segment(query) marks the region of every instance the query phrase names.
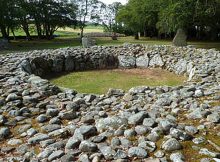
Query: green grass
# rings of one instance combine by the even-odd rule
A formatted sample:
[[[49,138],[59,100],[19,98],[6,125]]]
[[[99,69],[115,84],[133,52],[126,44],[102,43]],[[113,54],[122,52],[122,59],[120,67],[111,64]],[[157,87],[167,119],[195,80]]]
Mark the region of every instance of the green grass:
[[[78,37],[77,39],[77,33],[71,31],[65,30],[67,31],[58,31],[54,34],[60,35],[59,36],[52,40],[37,40],[39,39],[29,41],[23,40],[18,40],[16,41],[12,40],[10,44],[10,48],[6,50],[0,51],[0,54],[3,54],[15,52],[20,52],[33,50],[50,49],[55,49],[65,47],[70,47],[81,46],[79,39]],[[145,38],[141,38],[140,40],[136,40],[131,36],[127,37],[122,37],[117,39],[119,40],[113,40],[109,37],[105,38],[95,38],[98,45],[120,45],[124,43],[142,44],[155,45],[171,45],[173,41],[169,40],[164,40]],[[205,49],[214,48],[220,50],[220,42],[203,42],[189,41],[188,43],[189,45],[193,45],[198,48],[207,48]]]
[[[52,40],[37,40],[27,41],[25,40],[11,41],[10,46],[10,48],[6,50],[0,51],[0,54],[3,54],[15,52],[20,52],[34,50],[50,49],[54,49],[66,47],[70,47],[81,46],[79,39],[78,37],[77,39],[76,33],[72,32],[63,31],[59,31],[57,34],[61,36],[56,38]],[[136,40],[132,37],[128,37],[122,37],[117,39],[119,40],[114,41],[110,38],[95,38],[98,45],[120,45],[124,43],[142,44],[155,45],[171,45],[171,40],[162,40],[146,38],[141,38],[140,40]],[[219,50],[220,50],[220,42],[198,42],[194,41],[192,42],[188,42],[189,45],[193,45],[198,48],[215,48]]]
[[[80,72],[75,72],[50,79],[52,83],[61,87],[69,88],[77,90],[78,92],[85,93],[103,94],[107,92],[109,88],[117,88],[122,89],[126,91],[133,87],[138,86],[146,85],[147,86],[163,86],[161,85],[173,86],[180,85],[187,79],[182,76],[179,76],[167,71],[159,69],[133,69],[127,70],[118,69],[114,70],[99,70]]]

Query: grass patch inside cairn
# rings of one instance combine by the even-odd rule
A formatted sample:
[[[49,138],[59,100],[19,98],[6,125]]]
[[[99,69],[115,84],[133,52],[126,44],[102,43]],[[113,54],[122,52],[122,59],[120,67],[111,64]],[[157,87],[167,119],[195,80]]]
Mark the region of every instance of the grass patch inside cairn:
[[[122,89],[126,91],[133,87],[138,86],[165,86],[163,85],[171,86],[175,86],[183,84],[186,79],[185,77],[176,75],[173,73],[160,69],[115,69],[113,70],[96,70],[80,72],[75,72],[64,75],[55,77],[49,80],[54,84],[61,87],[74,89],[81,93],[86,93],[103,94],[107,92],[109,88]]]

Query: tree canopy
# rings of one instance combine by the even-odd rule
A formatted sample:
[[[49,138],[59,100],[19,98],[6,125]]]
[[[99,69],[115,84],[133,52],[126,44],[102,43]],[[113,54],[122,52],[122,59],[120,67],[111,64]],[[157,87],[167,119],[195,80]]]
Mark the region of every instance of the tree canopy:
[[[216,39],[220,39],[219,33],[220,33],[220,0],[156,0],[158,1],[150,0],[129,0],[127,4],[120,9],[117,15],[117,21],[123,22],[124,26],[129,28],[135,33],[140,32],[145,35],[152,36],[158,36],[158,34],[171,35],[177,31],[177,29],[181,28],[192,35],[198,38]]]
[[[59,27],[63,27],[71,25],[76,24],[76,6],[67,0],[58,0],[60,1],[54,0],[15,0],[11,1],[5,0],[0,0],[0,27],[3,38],[8,38],[10,29],[13,32],[15,28],[20,27],[23,29],[28,39],[30,39],[30,34],[29,32],[30,24],[34,24],[36,28],[39,37],[45,37],[51,39],[54,33]]]

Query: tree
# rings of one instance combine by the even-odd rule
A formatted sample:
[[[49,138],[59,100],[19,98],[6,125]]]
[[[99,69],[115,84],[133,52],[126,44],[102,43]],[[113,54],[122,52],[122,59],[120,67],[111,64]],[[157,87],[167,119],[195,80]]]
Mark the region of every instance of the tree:
[[[2,35],[2,36],[4,39],[8,39],[9,37],[9,29],[14,27],[16,25],[14,17],[15,16],[14,13],[15,15],[14,8],[14,2],[12,1],[4,0],[0,0],[0,28]]]
[[[124,23],[124,25],[128,27],[135,33],[135,34],[137,38],[137,33],[140,32],[144,33],[144,36],[147,36],[147,30],[150,31],[154,30],[154,34],[156,31],[156,25],[158,18],[158,11],[159,13],[158,5],[159,5],[158,1],[146,0],[129,0],[127,4],[119,10],[118,14],[117,15],[117,20]],[[149,35],[154,35],[152,34],[151,34]]]
[[[102,3],[97,0],[71,0],[71,2],[77,6],[76,17],[77,21],[77,25],[80,29],[80,37],[82,38],[84,34],[84,29],[86,26],[86,21],[91,20],[89,21],[94,20],[99,18],[99,16],[98,16],[101,11]]]
[[[116,15],[117,15],[119,10],[122,6],[123,5],[119,2],[114,2],[114,3],[107,5],[104,6],[103,14],[101,16],[100,20],[106,31],[111,32],[117,32],[118,25],[119,25],[117,21],[116,20]]]
[[[76,24],[76,19],[75,11],[76,7],[71,3],[70,3],[66,0],[61,1],[47,0],[40,0],[38,4],[41,7],[39,12],[42,14],[40,18],[40,22],[37,18],[37,25],[39,29],[39,25],[38,23],[41,23],[43,27],[43,32],[45,35],[47,39],[49,39],[53,38],[53,35],[55,31],[59,28],[64,28],[62,27],[74,25]],[[39,33],[42,31],[38,31]]]

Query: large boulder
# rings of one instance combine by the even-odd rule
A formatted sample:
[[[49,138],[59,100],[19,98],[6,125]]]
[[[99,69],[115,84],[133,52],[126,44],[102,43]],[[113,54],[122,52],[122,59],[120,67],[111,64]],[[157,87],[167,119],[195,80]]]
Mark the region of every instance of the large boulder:
[[[137,57],[136,61],[136,65],[137,67],[146,68],[149,66],[149,58],[146,54],[138,57]]]
[[[82,40],[82,44],[83,48],[86,48],[96,45],[96,41],[93,39],[89,37],[83,37]]]
[[[176,63],[175,67],[174,71],[175,69],[176,74],[184,74],[187,70],[187,61],[183,59],[181,59]]]
[[[36,57],[30,61],[31,69],[34,74],[40,76],[44,75],[51,71],[52,63],[52,61],[51,60],[47,60],[42,57]]]
[[[130,68],[132,68],[136,66],[136,58],[133,56],[129,56],[122,55],[118,56],[119,63],[119,67]]]
[[[66,55],[65,62],[65,71],[73,71],[75,68],[74,57],[70,55],[68,55],[67,57]]]
[[[53,62],[52,71],[55,72],[62,72],[64,69],[65,63],[65,59],[64,55],[57,55],[54,59],[53,57]]]
[[[149,66],[152,67],[162,67],[164,64],[162,57],[161,58],[160,54],[156,54],[150,59]]]
[[[175,37],[174,37],[173,41],[173,45],[176,46],[187,46],[187,40],[186,42],[187,37],[183,29],[178,29],[178,30]]]

